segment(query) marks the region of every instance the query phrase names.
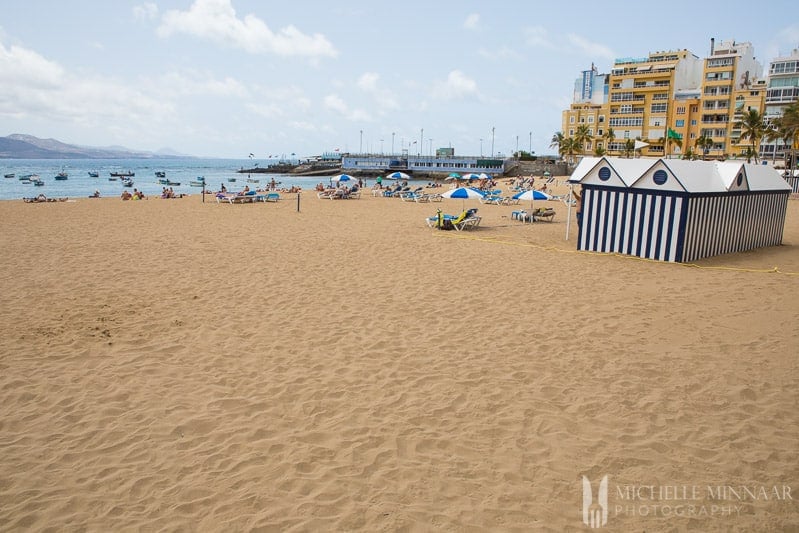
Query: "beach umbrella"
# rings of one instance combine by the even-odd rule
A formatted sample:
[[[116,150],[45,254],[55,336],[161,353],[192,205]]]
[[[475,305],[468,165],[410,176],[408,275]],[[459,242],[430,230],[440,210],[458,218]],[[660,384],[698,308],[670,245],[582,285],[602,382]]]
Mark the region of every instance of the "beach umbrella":
[[[470,173],[463,175],[461,179],[470,180],[476,180],[483,179],[481,175],[476,173]]]
[[[464,208],[465,210],[465,199],[477,199],[485,197],[485,193],[477,189],[469,187],[460,187],[458,188],[452,189],[442,194],[442,197],[452,199],[462,199]]]
[[[350,175],[345,174],[341,174],[335,176],[331,178],[331,181],[340,184],[344,184],[350,186],[358,182],[358,180]]]
[[[520,200],[530,200],[530,207],[532,211],[532,209],[534,200],[548,200],[552,199],[552,196],[548,194],[538,190],[531,189],[526,191],[520,192],[513,196],[513,199]]]
[[[534,200],[551,200],[552,196],[548,194],[538,190],[531,189],[526,191],[520,192],[513,196],[513,199],[522,200],[531,200],[531,202]]]
[[[410,176],[402,172],[398,171],[390,174],[386,175],[384,179],[401,180],[406,180],[410,179]]]
[[[449,180],[454,180],[452,179],[458,180],[462,179],[461,175],[459,173],[455,172],[452,172],[444,179]]]

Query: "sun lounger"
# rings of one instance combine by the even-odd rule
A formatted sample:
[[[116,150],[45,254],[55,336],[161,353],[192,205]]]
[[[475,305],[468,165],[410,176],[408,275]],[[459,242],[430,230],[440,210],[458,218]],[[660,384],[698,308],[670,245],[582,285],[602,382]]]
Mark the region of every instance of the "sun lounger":
[[[510,217],[514,220],[518,220],[522,222],[534,222],[540,220],[546,220],[550,222],[553,220],[556,213],[554,209],[550,208],[539,208],[528,211],[526,210],[513,211]]]
[[[462,212],[460,215],[456,216],[444,214],[440,212],[433,216],[426,219],[426,222],[429,227],[439,229],[453,229],[460,231],[472,228],[478,227],[482,218],[476,214],[477,208],[472,208]]]

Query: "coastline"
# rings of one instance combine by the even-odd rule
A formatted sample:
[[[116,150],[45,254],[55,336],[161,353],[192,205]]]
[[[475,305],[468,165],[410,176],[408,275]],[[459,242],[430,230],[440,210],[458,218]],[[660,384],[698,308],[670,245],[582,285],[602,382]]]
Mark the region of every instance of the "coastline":
[[[222,205],[198,198],[121,202],[117,197],[33,205],[0,201],[0,268],[5,273],[0,300],[0,388],[3,453],[0,457],[0,523],[7,529],[58,527],[116,530],[125,528],[333,530],[518,529],[579,529],[582,474],[595,484],[607,473],[613,485],[742,485],[799,484],[794,448],[799,436],[796,315],[799,298],[799,202],[789,200],[783,246],[709,258],[691,266],[574,251],[574,239],[565,241],[566,206],[555,202],[555,221],[522,224],[509,217],[514,207],[465,202],[484,217],[478,230],[460,233],[430,230],[423,220],[437,211],[460,212],[462,201],[421,204],[371,196],[367,189],[358,200],[320,200],[310,191],[288,196],[276,204]],[[795,501],[744,501],[744,512],[730,517],[611,515],[612,526],[622,529],[788,529],[799,527]]]

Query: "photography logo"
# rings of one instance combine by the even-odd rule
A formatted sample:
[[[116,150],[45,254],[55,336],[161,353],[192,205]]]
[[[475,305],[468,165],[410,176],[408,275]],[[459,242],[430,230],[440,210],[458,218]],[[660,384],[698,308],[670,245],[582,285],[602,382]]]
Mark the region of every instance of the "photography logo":
[[[608,476],[606,475],[600,480],[597,496],[597,501],[594,502],[592,487],[590,482],[586,476],[582,477],[583,498],[582,503],[582,509],[583,523],[591,528],[599,528],[607,524],[608,514]]]

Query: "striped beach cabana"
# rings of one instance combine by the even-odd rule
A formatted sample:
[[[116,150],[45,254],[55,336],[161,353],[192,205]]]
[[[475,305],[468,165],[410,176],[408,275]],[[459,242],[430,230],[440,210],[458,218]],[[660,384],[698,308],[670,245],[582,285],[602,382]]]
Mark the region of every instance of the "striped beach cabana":
[[[795,170],[793,171],[785,171],[783,174],[784,179],[785,179],[791,188],[793,193],[799,193],[799,170]]]
[[[578,165],[568,181],[575,185],[582,185],[582,226],[579,231],[577,248],[581,250],[626,254],[646,258],[677,262],[688,262],[711,256],[781,244],[790,187],[777,171],[769,167],[732,161],[724,162],[689,161],[673,159],[629,159],[606,157],[585,157]]]

